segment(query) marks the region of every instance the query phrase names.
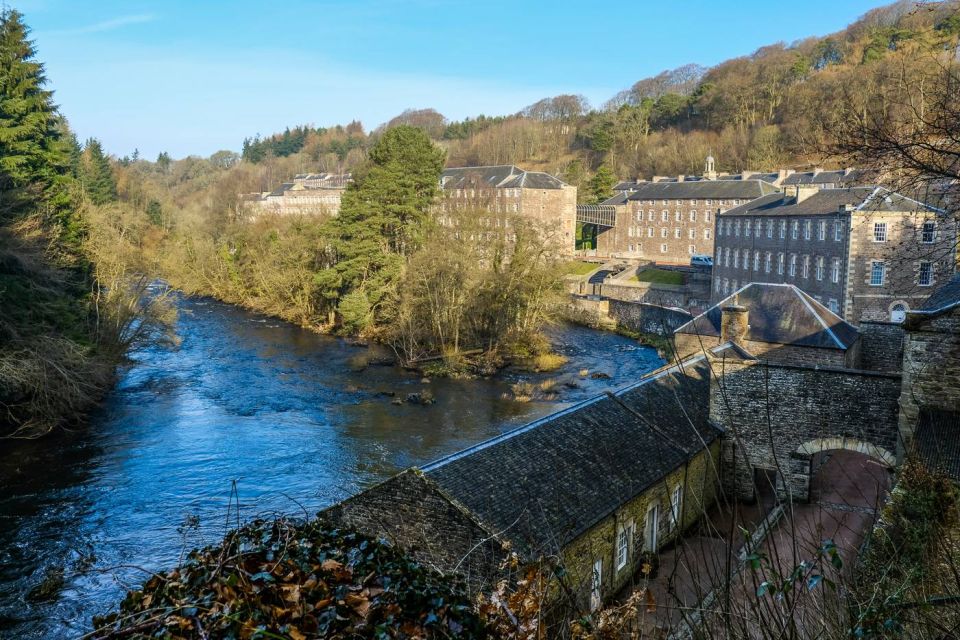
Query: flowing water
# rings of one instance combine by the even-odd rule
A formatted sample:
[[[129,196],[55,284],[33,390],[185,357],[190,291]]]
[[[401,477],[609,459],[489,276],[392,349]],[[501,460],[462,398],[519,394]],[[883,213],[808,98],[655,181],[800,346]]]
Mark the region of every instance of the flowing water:
[[[364,366],[377,352],[208,300],[179,300],[178,347],[154,347],[134,354],[134,363],[121,372],[118,385],[84,429],[34,442],[0,442],[0,638],[76,638],[90,630],[91,617],[115,607],[126,590],[142,582],[150,571],[174,566],[185,549],[219,541],[227,527],[259,515],[278,512],[309,515],[406,467],[422,464],[582,399],[632,381],[662,363],[655,351],[620,336],[577,327],[564,327],[553,331],[554,346],[570,360],[558,373],[535,375],[507,371],[493,380],[424,380],[395,366]],[[517,402],[509,398],[509,385],[522,380],[536,382],[558,378],[559,398],[550,402]],[[437,398],[434,405],[392,404],[397,399],[427,389]],[[609,375],[609,380],[580,375],[582,369]],[[35,590],[42,583],[55,587],[45,597]]]

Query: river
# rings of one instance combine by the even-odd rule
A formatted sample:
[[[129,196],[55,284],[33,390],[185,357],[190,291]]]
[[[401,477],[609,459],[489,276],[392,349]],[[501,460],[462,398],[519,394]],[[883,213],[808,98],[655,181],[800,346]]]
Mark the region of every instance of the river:
[[[91,617],[115,607],[125,591],[143,581],[148,571],[172,567],[186,549],[217,542],[231,523],[275,512],[309,515],[400,470],[455,451],[574,402],[627,383],[663,363],[654,351],[620,336],[572,326],[554,329],[551,340],[570,362],[558,372],[534,375],[508,371],[492,380],[425,380],[397,367],[363,365],[378,348],[363,348],[210,300],[179,299],[178,347],[153,347],[133,354],[133,363],[122,370],[117,386],[83,429],[33,442],[3,441],[0,457],[0,638],[76,638],[90,630]],[[536,381],[559,378],[560,397],[550,402],[518,402],[509,398],[509,385],[521,380]],[[33,588],[62,568],[63,586],[47,599],[27,596]],[[434,405],[394,404],[393,400],[428,388],[437,400]],[[581,375],[583,370],[610,375],[608,380]]]

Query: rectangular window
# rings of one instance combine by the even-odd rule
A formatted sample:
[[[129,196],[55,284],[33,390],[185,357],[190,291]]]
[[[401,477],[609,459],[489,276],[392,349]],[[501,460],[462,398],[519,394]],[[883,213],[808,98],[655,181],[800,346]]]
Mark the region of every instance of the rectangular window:
[[[655,504],[648,509],[646,516],[645,529],[645,534],[644,538],[646,551],[656,552],[658,547],[659,523],[659,505]]]
[[[826,225],[826,221],[818,221],[818,228],[817,232],[819,241],[825,241]]]
[[[680,527],[682,514],[682,494],[683,496],[682,486],[678,485],[673,490],[671,494],[671,524],[672,528]]]
[[[786,220],[782,220],[780,223],[779,236],[780,239],[785,239],[786,235],[786,228],[787,224]]]
[[[729,280],[725,277],[723,281],[723,286],[722,290],[724,295],[727,295],[729,292]]]
[[[724,250],[724,266],[729,268],[730,264],[730,249],[731,248],[727,247]]]
[[[810,255],[804,255],[803,258],[802,270],[802,274],[801,274],[803,278],[809,278],[810,262]]]
[[[739,237],[740,235],[741,225],[741,221],[737,220],[735,224],[735,236]]]
[[[767,234],[767,238],[772,238],[773,236],[774,221],[772,219],[768,219],[767,222],[766,226]]]
[[[931,221],[927,221],[923,223],[922,230],[922,242],[928,244],[933,243],[935,239],[935,235],[936,227],[935,222]]]
[[[933,284],[933,272],[932,263],[928,261],[921,261],[919,267],[919,273],[918,284],[921,286],[929,286]]]
[[[714,289],[716,293],[720,293],[722,285],[721,279],[717,278],[714,282]]]
[[[790,254],[789,271],[789,277],[796,277],[796,270],[797,254]]]
[[[679,223],[682,219],[682,213],[680,210],[676,210],[675,213],[675,221]]]
[[[824,258],[821,256],[817,256],[815,266],[815,274],[816,280],[821,281],[823,280],[824,272]]]
[[[669,213],[667,210],[662,210],[661,213],[661,221],[664,222],[668,221]]]
[[[695,206],[697,204],[697,200],[696,199],[692,199],[691,201],[690,199],[690,205]]]
[[[772,255],[769,251],[765,255],[764,269],[765,273],[770,273],[772,264]]]
[[[696,230],[692,228],[688,230],[688,235],[689,239],[694,240],[696,239]]]
[[[655,211],[653,210],[648,210],[648,221],[652,222],[653,221],[655,220]]]
[[[874,225],[873,241],[878,243],[887,241],[887,222],[875,222]]]
[[[745,237],[750,237],[751,233],[752,221],[748,219],[745,223],[744,233]]]
[[[681,229],[679,228],[675,228],[674,231],[674,237],[677,239],[681,238]]]
[[[705,240],[710,240],[711,236],[711,230],[709,229],[704,229],[703,234]]]
[[[843,230],[842,225],[840,221],[836,221],[834,224],[834,241],[842,241],[843,235]]]
[[[811,240],[811,228],[812,224],[810,220],[806,220],[804,223],[804,240]]]
[[[616,566],[617,570],[623,569],[627,564],[628,560],[633,527],[632,522],[622,525],[618,535],[617,548],[617,559]]]
[[[706,212],[705,210],[705,222],[711,222],[711,213],[708,209]]]
[[[885,279],[885,264],[881,261],[874,261],[871,263],[870,282],[870,286],[883,286]]]
[[[688,252],[691,256],[692,255],[696,253],[696,246],[694,245],[689,245],[688,248]]]
[[[663,253],[667,253],[668,247],[668,245],[666,244],[661,244],[660,248],[660,252]]]
[[[739,251],[738,249],[734,249],[734,254],[733,265],[734,269],[739,267]]]
[[[696,210],[691,210],[689,214],[690,221],[692,222],[696,222],[697,218],[697,214]]]
[[[667,238],[668,234],[668,229],[666,228],[661,228],[661,238]]]
[[[754,263],[753,270],[757,272],[760,270],[760,262],[761,258],[760,253],[759,251],[755,251],[754,256]]]
[[[799,235],[799,221],[794,220],[796,221],[793,221],[792,230],[792,239],[798,239]]]
[[[833,298],[829,298],[828,307],[834,314],[839,314],[839,305],[837,299]]]
[[[726,236],[730,236],[731,234],[732,225],[732,221],[728,220],[726,220]]]
[[[592,573],[590,596],[590,607],[593,612],[601,606],[602,602],[601,586],[602,584],[602,570],[603,562],[601,558],[594,561]]]
[[[738,287],[738,281],[734,278],[731,283],[731,291],[737,291]]]
[[[784,275],[785,258],[785,254],[781,252],[778,255],[778,262],[777,271],[778,275]]]
[[[840,275],[840,258],[833,258],[831,266],[831,281],[838,284]]]

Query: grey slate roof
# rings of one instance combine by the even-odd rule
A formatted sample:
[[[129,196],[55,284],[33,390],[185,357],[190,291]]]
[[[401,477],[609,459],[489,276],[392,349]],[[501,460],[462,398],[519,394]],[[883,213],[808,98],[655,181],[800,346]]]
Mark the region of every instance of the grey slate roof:
[[[628,194],[621,192],[601,202],[600,204],[605,205],[622,205],[626,203],[628,199]]]
[[[527,171],[520,169],[513,165],[487,166],[450,168],[444,170],[441,175],[441,184],[444,189],[500,188],[559,189],[566,186],[563,181],[547,173]]]
[[[868,178],[865,172],[858,170],[829,170],[831,171],[809,172],[796,172],[786,177],[782,183],[785,186],[808,185],[816,185],[831,184],[845,186],[854,185],[863,180]]]
[[[953,276],[949,281],[935,290],[918,308],[911,311],[910,313],[917,313],[925,315],[936,315],[960,306],[960,273]]]
[[[858,330],[794,285],[769,283],[752,283],[745,286],[677,329],[675,333],[720,337],[722,308],[734,302],[747,308],[749,329],[746,336],[746,340],[777,344],[845,350],[852,346],[859,336]]]
[[[798,203],[795,196],[779,193],[767,195],[724,212],[722,216],[757,215],[767,216],[778,215],[813,215],[836,214],[843,205],[858,211],[915,211],[923,209],[936,210],[936,209],[880,186],[860,186],[843,188],[822,189]]]
[[[627,196],[629,200],[684,199],[751,199],[758,198],[766,194],[777,193],[778,189],[773,185],[762,180],[726,181],[699,181],[640,183],[635,190]]]
[[[955,481],[960,481],[960,412],[929,409],[923,409],[921,413],[914,440],[914,451],[929,470],[943,473]]]
[[[703,356],[655,372],[629,387],[584,402],[424,467],[422,472],[448,496],[468,509],[490,532],[498,532],[526,552],[538,553],[557,551],[633,497],[638,495],[695,455],[721,434],[708,420],[710,369]]]

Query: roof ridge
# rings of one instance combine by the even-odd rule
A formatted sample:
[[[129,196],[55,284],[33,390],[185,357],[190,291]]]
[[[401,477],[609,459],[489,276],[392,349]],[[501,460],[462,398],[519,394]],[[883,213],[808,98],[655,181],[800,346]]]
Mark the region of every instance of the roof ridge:
[[[827,333],[841,349],[846,349],[847,347],[837,336],[807,299],[809,296],[798,288],[794,287],[795,292],[807,308],[811,312]]]

